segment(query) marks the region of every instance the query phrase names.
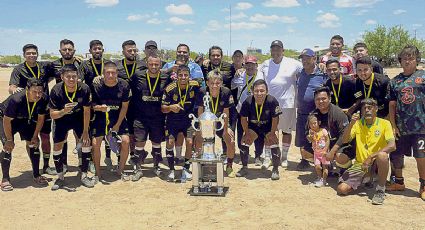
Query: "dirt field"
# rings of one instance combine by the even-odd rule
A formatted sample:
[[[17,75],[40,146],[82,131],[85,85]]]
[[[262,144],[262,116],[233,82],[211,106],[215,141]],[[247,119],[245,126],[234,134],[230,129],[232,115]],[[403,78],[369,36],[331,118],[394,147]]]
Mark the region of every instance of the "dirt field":
[[[414,159],[406,159],[405,180],[407,188],[405,192],[387,194],[384,206],[374,206],[368,201],[375,191],[363,189],[353,195],[342,197],[336,195],[336,178],[330,178],[330,187],[318,188],[308,184],[315,179],[314,171],[298,172],[294,170],[299,159],[299,150],[292,146],[289,155],[290,164],[288,170],[281,170],[281,181],[270,181],[270,171],[265,172],[251,164],[249,178],[225,179],[225,184],[231,188],[225,198],[208,197],[192,197],[187,195],[192,183],[169,183],[154,176],[151,170],[152,165],[148,163],[143,180],[135,183],[118,181],[111,173],[103,173],[110,184],[98,184],[93,190],[82,187],[77,176],[77,168],[73,167],[66,177],[70,190],[50,191],[51,181],[49,187],[37,188],[32,181],[31,166],[24,148],[24,142],[17,141],[11,167],[11,181],[15,188],[12,192],[0,192],[0,229],[167,229],[340,229],[425,229],[424,215],[425,211],[425,203],[419,199],[417,191],[419,186],[416,165]],[[0,99],[4,100],[8,95],[7,91],[10,69],[0,69]],[[77,157],[69,150],[70,165],[77,166]],[[391,76],[400,73],[399,68],[386,71]],[[69,147],[75,147],[71,137]],[[236,170],[241,166],[236,164]]]

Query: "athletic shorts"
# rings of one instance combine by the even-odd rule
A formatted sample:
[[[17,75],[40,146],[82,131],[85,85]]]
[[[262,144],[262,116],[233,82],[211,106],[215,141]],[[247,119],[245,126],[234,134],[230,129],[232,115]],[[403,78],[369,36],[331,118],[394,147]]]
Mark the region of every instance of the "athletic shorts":
[[[83,119],[75,119],[74,122],[65,121],[59,121],[55,120],[53,123],[53,139],[54,143],[58,143],[66,140],[68,132],[72,129],[74,131],[78,138],[81,138],[83,131],[84,127],[84,123]]]
[[[184,137],[187,138],[193,138],[195,131],[190,122],[178,121],[179,120],[173,121],[167,120],[166,125],[165,135],[168,140],[171,136],[172,137],[176,140],[179,133],[183,133]]]
[[[34,132],[36,128],[36,122],[32,121],[31,121],[29,125],[27,122],[23,122],[22,120],[12,120],[12,133],[13,137],[16,133],[19,133],[20,137],[21,140],[26,141],[31,141],[32,138],[34,134]],[[1,125],[3,129],[3,117],[1,117]],[[3,132],[5,131],[3,130],[2,130]]]
[[[338,181],[339,183],[343,183],[347,184],[354,190],[356,190],[363,182],[363,180],[366,174],[366,172],[362,170],[361,164],[354,164],[344,172],[340,177]],[[374,161],[368,170],[373,175],[377,168],[376,163],[375,161]]]
[[[306,133],[306,127],[308,114],[299,114],[298,112],[296,119],[296,129],[295,142],[295,146],[298,147],[302,148],[306,151],[310,153],[313,153],[312,144],[307,140]]]
[[[95,119],[91,124],[90,128],[92,137],[98,137],[105,136],[106,134],[106,121],[103,119]],[[118,135],[128,135],[129,133],[128,124],[126,119],[124,117],[124,119],[121,124],[118,131]],[[116,121],[111,121],[111,122],[108,126],[108,131],[115,125]]]
[[[45,116],[45,120],[42,128],[40,132],[41,133],[46,134],[50,134],[52,130],[52,120],[50,116],[50,114],[46,114]]]
[[[296,109],[294,108],[284,108],[282,109],[282,113],[283,114],[279,115],[279,120],[278,129],[284,132],[285,133],[290,133],[296,129]]]
[[[163,118],[159,119],[153,120],[147,120],[141,121],[136,119],[133,124],[135,138],[137,142],[145,142],[149,139],[154,143],[160,143],[164,140],[165,132],[165,122]]]
[[[396,142],[396,150],[390,154],[389,153],[391,162],[396,169],[401,169],[404,165],[404,156],[412,156],[416,158],[425,158],[425,134],[414,134],[410,135],[401,135],[399,139]]]

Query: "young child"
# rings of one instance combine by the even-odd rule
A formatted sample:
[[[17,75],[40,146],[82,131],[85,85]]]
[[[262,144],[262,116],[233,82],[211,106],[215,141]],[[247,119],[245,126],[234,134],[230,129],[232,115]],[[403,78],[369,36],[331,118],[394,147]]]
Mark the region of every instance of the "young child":
[[[306,138],[312,143],[312,147],[314,152],[314,160],[315,168],[318,178],[314,183],[316,188],[317,187],[327,186],[326,180],[328,175],[328,167],[331,163],[326,159],[325,154],[329,151],[330,141],[328,131],[324,128],[320,128],[320,122],[314,114],[308,115],[308,121],[309,133]]]

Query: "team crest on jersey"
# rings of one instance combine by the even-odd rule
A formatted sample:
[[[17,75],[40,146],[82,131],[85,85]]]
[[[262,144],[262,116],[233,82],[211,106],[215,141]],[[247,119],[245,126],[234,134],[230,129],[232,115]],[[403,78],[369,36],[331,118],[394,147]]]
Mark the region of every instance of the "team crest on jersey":
[[[194,91],[191,91],[189,95],[191,99],[192,98],[194,97]]]
[[[281,113],[282,112],[280,106],[277,106],[275,109],[275,114]]]
[[[232,94],[229,98],[229,102],[230,104],[234,103],[234,100]]]
[[[173,100],[176,101],[178,100],[178,95],[176,94],[173,95]]]
[[[375,137],[378,137],[380,135],[380,131],[379,130],[375,130],[375,134],[374,132]]]
[[[415,80],[415,83],[418,84],[422,84],[423,83],[423,79],[421,77],[417,77]]]

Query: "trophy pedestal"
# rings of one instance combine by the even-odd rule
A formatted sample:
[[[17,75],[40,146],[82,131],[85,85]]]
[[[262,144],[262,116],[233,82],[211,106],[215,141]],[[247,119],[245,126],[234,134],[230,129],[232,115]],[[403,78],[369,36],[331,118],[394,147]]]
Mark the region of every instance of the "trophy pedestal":
[[[188,194],[195,196],[225,196],[229,188],[224,186],[224,182],[223,161],[220,159],[207,159],[209,160],[195,158],[195,159],[190,160],[192,163],[192,187]]]

